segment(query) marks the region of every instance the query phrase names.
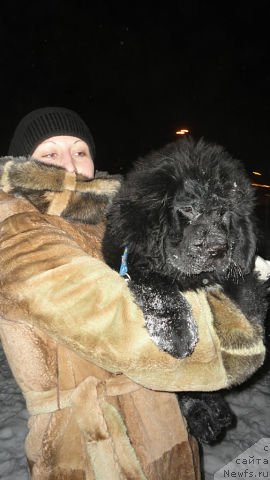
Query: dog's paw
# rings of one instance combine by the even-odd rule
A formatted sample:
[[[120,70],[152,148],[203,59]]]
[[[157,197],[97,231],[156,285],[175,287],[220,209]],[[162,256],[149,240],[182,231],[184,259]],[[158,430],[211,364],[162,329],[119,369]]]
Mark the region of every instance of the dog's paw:
[[[190,397],[187,395],[179,396],[179,402],[183,413],[187,421],[190,433],[200,441],[204,443],[211,444],[217,442],[225,433],[227,428],[233,425],[235,421],[235,417],[226,401],[220,396],[216,396],[215,394],[208,393],[210,394],[201,394],[197,394],[197,398]]]
[[[171,318],[170,314],[168,316],[157,315],[157,312],[144,312],[146,327],[152,340],[158,347],[160,349],[168,353],[176,358],[184,358],[192,354],[198,339],[197,330],[197,326],[192,317],[190,312],[186,311],[185,304],[179,314],[178,318]],[[174,310],[173,317],[176,317],[175,312]]]
[[[198,340],[197,325],[192,316],[191,309],[184,297],[176,290],[170,291],[164,287],[161,292],[152,285],[138,284],[132,283],[132,290],[135,295],[137,301],[143,310],[145,321],[145,325],[148,331],[152,341],[156,344],[159,349],[164,351],[177,358],[184,358],[192,353]]]

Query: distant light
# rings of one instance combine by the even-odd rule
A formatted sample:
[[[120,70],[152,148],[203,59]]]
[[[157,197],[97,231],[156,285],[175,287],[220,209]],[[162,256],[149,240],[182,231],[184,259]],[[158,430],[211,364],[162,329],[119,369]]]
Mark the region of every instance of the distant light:
[[[250,185],[262,188],[270,188],[270,185],[261,184],[253,183]]]
[[[177,133],[175,134],[180,135],[186,135],[184,134],[189,133],[189,130],[187,129],[182,129],[175,132]]]
[[[253,171],[252,173],[255,175],[261,176],[262,174],[259,172]]]

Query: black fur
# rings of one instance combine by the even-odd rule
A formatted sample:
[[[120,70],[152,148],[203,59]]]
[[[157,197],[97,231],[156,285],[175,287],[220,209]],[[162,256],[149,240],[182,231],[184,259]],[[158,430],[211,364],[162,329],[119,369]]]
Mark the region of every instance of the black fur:
[[[256,246],[256,236],[253,218],[254,192],[240,162],[234,159],[220,146],[185,138],[170,144],[138,161],[127,177],[114,201],[108,217],[108,222],[104,242],[104,257],[110,265],[118,269],[120,256],[126,245],[129,251],[128,263],[131,279],[130,286],[144,311],[145,323],[154,342],[162,349],[177,357],[182,358],[191,354],[198,340],[196,326],[187,303],[179,291],[190,289],[205,288],[218,283],[251,321],[262,325],[267,307],[263,289],[253,271]],[[204,441],[213,441],[228,424],[231,414],[223,399],[216,394],[217,409],[209,408],[209,401],[214,402],[215,396],[208,394],[184,394],[182,403],[192,432]],[[199,409],[205,412],[198,420]]]

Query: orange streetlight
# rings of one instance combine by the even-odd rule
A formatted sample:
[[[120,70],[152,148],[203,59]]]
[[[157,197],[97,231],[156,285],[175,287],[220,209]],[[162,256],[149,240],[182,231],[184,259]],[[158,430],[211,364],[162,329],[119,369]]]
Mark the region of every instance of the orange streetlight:
[[[253,183],[251,185],[256,187],[265,188],[270,188],[270,185],[265,184],[261,184]]]
[[[180,135],[186,135],[184,134],[189,133],[189,130],[187,129],[182,129],[175,132],[177,133],[175,134]]]

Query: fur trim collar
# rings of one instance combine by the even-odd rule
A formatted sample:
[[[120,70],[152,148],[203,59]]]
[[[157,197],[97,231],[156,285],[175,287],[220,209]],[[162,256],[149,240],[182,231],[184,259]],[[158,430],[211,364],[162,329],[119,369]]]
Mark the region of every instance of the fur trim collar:
[[[98,172],[95,178],[90,180],[78,174],[66,172],[63,168],[42,163],[30,157],[2,157],[0,160],[0,189],[7,193],[13,193],[30,201],[37,209],[43,213],[60,216],[73,221],[95,224],[104,220],[108,208],[119,189],[121,184],[121,176],[117,175],[111,176],[104,172]]]

